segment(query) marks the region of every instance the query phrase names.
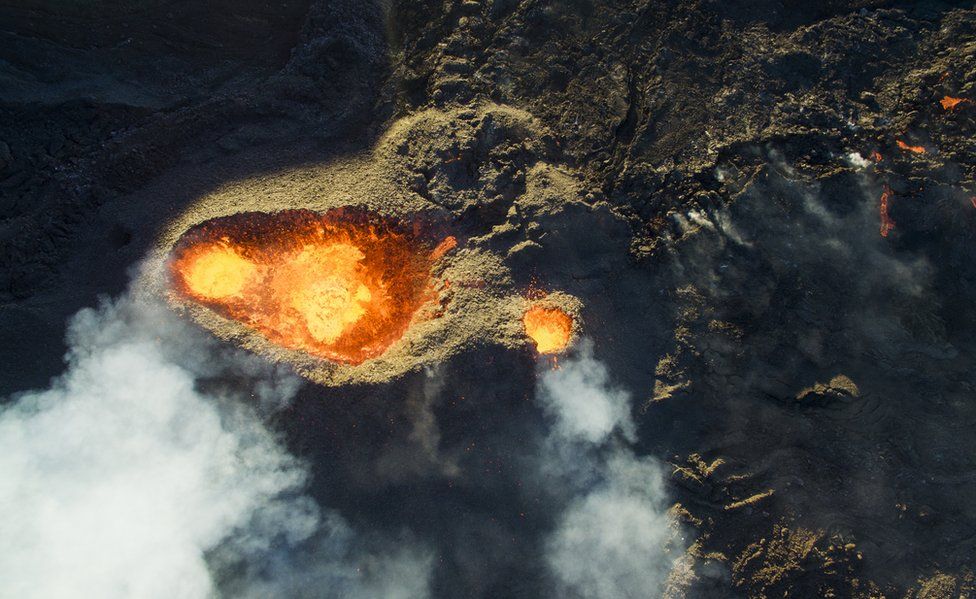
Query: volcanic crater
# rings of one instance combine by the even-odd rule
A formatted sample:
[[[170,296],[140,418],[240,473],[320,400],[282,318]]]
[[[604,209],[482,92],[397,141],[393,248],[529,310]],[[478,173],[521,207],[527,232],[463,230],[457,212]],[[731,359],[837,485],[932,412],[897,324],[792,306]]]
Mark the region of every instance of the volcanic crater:
[[[456,242],[451,236],[432,249],[400,222],[358,209],[341,207],[322,214],[300,209],[273,213],[242,213],[210,220],[189,229],[173,247],[170,268],[173,286],[181,295],[256,330],[276,344],[340,362],[356,364],[379,355],[401,337],[423,304],[435,299],[430,272],[433,262]]]
[[[530,265],[572,255],[564,247],[589,208],[581,200],[581,186],[570,168],[552,161],[551,150],[534,140],[547,136],[530,114],[489,103],[475,110],[430,110],[395,121],[370,152],[234,181],[200,196],[162,232],[140,279],[144,293],[166,297],[177,310],[225,340],[291,366],[308,379],[330,386],[392,380],[420,367],[436,367],[451,356],[474,346],[502,346],[542,354],[562,353],[582,331],[581,302],[565,290],[569,281],[563,272],[525,279]],[[427,151],[404,160],[402,149],[421,138],[430,140]],[[443,174],[458,169],[479,174],[464,186]],[[569,227],[567,235],[552,233],[544,246],[533,239],[544,229]],[[443,198],[464,198],[464,203],[431,204],[434,186]],[[431,182],[423,189],[412,183],[424,176]]]

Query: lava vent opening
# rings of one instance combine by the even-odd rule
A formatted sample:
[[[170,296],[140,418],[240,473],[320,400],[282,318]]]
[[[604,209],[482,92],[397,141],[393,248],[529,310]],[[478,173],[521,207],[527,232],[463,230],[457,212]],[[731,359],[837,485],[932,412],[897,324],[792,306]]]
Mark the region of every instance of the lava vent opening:
[[[533,305],[523,314],[523,323],[527,335],[535,343],[537,351],[541,354],[549,354],[562,352],[568,345],[572,336],[573,320],[571,316],[559,308],[550,308],[539,305]]]
[[[455,241],[450,237],[432,250],[417,232],[419,227],[407,228],[397,221],[358,209],[342,208],[320,213],[300,209],[273,213],[249,212],[209,220],[190,229],[174,244],[169,263],[171,285],[177,294],[253,329],[275,344],[343,363],[356,364],[378,356],[404,335],[419,308],[432,297],[430,267]]]

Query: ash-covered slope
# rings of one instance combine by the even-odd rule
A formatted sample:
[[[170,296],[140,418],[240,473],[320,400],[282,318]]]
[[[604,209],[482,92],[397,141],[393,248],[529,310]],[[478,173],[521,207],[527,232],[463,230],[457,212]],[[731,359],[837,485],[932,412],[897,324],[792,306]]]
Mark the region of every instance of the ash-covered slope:
[[[0,298],[0,351],[4,392],[37,386],[59,371],[63,319],[100,293],[121,292],[128,268],[194,223],[241,207],[286,208],[363,204],[395,213],[426,210],[445,216],[495,260],[506,291],[541,285],[578,298],[583,333],[618,384],[633,396],[636,452],[670,463],[667,491],[691,541],[665,584],[668,596],[954,597],[972,592],[974,500],[974,303],[976,12],[956,2],[803,2],[446,0],[434,1],[192,4],[183,2],[67,9],[39,1],[1,10],[5,24],[0,52]],[[398,380],[328,389],[309,386],[279,419],[292,447],[312,461],[313,495],[357,524],[389,531],[407,529],[436,548],[432,590],[438,596],[538,596],[551,590],[543,540],[567,502],[525,480],[524,455],[537,450],[546,411],[535,408],[535,364],[507,331],[504,344],[459,342]],[[493,110],[532,122],[527,133],[494,135],[484,121]]]

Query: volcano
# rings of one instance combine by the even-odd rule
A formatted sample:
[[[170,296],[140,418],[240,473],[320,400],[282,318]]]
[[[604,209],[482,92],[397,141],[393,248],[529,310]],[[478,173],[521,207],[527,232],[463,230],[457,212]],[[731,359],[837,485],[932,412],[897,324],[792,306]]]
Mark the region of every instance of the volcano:
[[[939,0],[278,0],[21,1],[0,5],[0,475],[0,596],[299,597],[663,597],[667,599],[801,597],[949,599],[976,595],[976,318],[976,151],[976,11],[971,4]]]

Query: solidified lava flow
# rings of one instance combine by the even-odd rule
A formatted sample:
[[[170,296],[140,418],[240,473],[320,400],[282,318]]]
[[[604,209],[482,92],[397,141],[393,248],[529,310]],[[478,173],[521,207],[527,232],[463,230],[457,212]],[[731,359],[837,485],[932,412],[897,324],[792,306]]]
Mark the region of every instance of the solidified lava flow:
[[[573,323],[572,318],[562,310],[555,308],[548,308],[536,305],[527,310],[523,317],[523,323],[527,334],[535,343],[538,352],[543,354],[559,352],[566,348],[570,340]]]
[[[187,231],[174,246],[169,264],[171,283],[178,294],[257,331],[276,344],[340,362],[357,364],[380,355],[404,334],[418,309],[430,298],[430,267],[453,237],[432,250],[395,220],[349,208],[320,213],[298,210],[270,213],[249,212],[209,220]]]

